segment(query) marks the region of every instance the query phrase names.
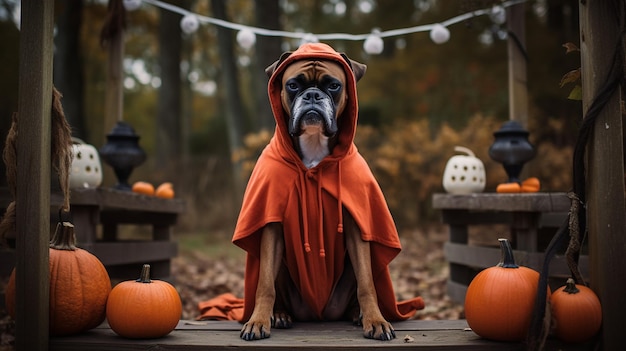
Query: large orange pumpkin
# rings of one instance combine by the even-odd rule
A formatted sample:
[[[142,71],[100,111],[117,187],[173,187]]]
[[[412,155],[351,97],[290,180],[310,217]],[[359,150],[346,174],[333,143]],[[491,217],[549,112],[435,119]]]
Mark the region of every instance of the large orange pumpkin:
[[[554,323],[554,334],[561,340],[572,343],[577,342],[583,342],[594,336],[600,330],[602,319],[602,311],[600,302],[596,294],[589,288],[583,285],[575,284],[574,280],[569,278],[564,286],[556,290],[550,298],[552,315]]]
[[[468,324],[475,333],[485,338],[503,341],[520,341],[525,337],[530,324],[539,278],[539,273],[527,267],[519,266],[515,263],[511,246],[507,239],[499,239],[502,253],[502,258],[498,265],[484,269],[473,279],[468,287],[465,300],[465,314]]]
[[[182,304],[179,294],[172,285],[164,281],[150,279],[150,265],[144,264],[139,280],[121,282],[113,288],[108,298],[106,314],[109,325],[114,332],[123,337],[144,339],[162,337],[168,334],[175,328],[179,321],[182,313]]]
[[[74,226],[68,222],[58,224],[50,244],[49,258],[50,274],[50,289],[49,320],[50,335],[69,335],[79,333],[93,328],[104,322],[107,297],[111,289],[110,279],[105,268],[98,258],[87,251],[76,247],[75,242]],[[6,288],[5,300],[8,313],[15,319],[15,270],[13,270]]]

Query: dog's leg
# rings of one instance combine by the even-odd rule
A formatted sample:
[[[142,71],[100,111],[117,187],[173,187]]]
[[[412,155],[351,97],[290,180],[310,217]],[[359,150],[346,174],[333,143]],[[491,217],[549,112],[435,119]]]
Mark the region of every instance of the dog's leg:
[[[362,240],[360,234],[360,230],[351,216],[347,215],[344,218],[344,227],[346,230],[346,243],[349,256],[353,266],[357,282],[357,298],[361,309],[364,337],[382,340],[390,340],[395,338],[395,332],[391,324],[385,320],[378,306],[377,296],[373,280],[370,251],[370,243]]]
[[[261,239],[259,276],[255,299],[255,307],[251,316],[248,322],[244,324],[240,334],[241,338],[245,340],[250,340],[261,339],[270,337],[270,331],[272,322],[274,305],[276,297],[275,282],[277,276],[284,252],[284,245],[282,229],[280,223],[270,223],[264,227]]]

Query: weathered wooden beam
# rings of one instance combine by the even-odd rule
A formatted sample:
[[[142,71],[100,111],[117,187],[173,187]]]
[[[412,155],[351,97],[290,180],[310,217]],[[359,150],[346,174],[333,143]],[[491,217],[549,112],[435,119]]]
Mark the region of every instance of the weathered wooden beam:
[[[17,162],[16,228],[16,350],[48,350],[49,312],[49,268],[50,188],[50,157],[52,82],[54,7],[54,1],[23,1],[21,7],[21,19],[19,79]]]
[[[608,99],[597,118],[591,140],[587,148],[587,197],[591,275],[591,286],[599,296],[602,303],[603,322],[602,333],[602,345],[604,350],[620,350],[626,342],[626,337],[623,326],[623,319],[626,314],[626,306],[623,302],[623,294],[616,288],[615,280],[626,276],[626,262],[624,258],[626,247],[626,228],[624,192],[624,170],[622,120],[620,105],[621,95],[618,87]],[[583,103],[583,112],[587,111],[601,88],[606,84],[616,50],[620,50],[621,32],[618,21],[623,21],[625,16],[625,5],[623,0],[591,1],[580,2],[580,34],[582,69]],[[619,74],[623,76],[623,67],[619,66]]]
[[[132,350],[165,350],[188,351],[194,350],[237,351],[255,350],[304,351],[337,350],[352,351],[376,350],[380,351],[401,350],[441,351],[445,350],[516,351],[525,349],[521,343],[492,341],[480,337],[469,329],[466,320],[411,320],[393,323],[397,338],[390,341],[382,342],[362,337],[362,328],[347,321],[331,322],[298,322],[292,329],[273,329],[271,338],[249,342],[242,340],[239,336],[241,324],[235,321],[189,321],[181,320],[176,328],[171,334],[164,338],[140,340],[119,337],[105,324],[89,332],[68,337],[50,339],[50,350],[55,351],[67,351],[86,350],[93,351]],[[588,351],[593,349],[591,343],[575,344],[565,344],[554,338],[548,338],[544,350]]]
[[[123,120],[123,81],[124,77],[123,68],[124,46],[124,32],[122,27],[117,29],[112,37],[108,38],[107,46],[108,52],[107,67],[105,105],[105,119],[104,127],[105,133],[111,131],[117,122]],[[109,5],[109,12],[114,8],[118,8],[122,5]],[[121,0],[108,0],[111,2],[121,2]]]
[[[508,78],[509,100],[509,119],[519,122],[524,128],[528,128],[527,66],[525,48],[525,4],[521,3],[507,8],[507,25],[509,32],[508,45]]]

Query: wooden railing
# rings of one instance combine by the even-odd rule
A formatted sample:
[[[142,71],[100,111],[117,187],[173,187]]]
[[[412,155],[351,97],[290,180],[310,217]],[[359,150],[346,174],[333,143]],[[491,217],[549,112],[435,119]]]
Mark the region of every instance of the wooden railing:
[[[545,245],[565,218],[571,204],[565,193],[536,193],[514,194],[480,193],[466,195],[438,194],[433,195],[433,207],[441,210],[443,222],[449,226],[450,237],[444,247],[445,255],[450,267],[450,275],[447,286],[447,293],[456,302],[463,304],[467,287],[473,278],[480,270],[495,265],[500,259],[500,250],[497,245],[498,236],[506,234],[511,236],[516,262],[539,271],[543,261]],[[483,245],[472,245],[469,236],[469,230],[472,225],[507,224],[510,233],[490,233],[493,237],[493,246]],[[563,256],[557,255],[551,262],[550,276],[555,286],[560,285],[569,272]],[[579,264],[583,275],[587,276],[589,271],[588,256],[582,255]]]

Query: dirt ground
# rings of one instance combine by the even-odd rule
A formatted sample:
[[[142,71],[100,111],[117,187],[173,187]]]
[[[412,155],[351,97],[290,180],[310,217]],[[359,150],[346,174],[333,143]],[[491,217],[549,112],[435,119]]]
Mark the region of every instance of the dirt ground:
[[[403,249],[389,267],[397,299],[402,300],[422,295],[427,307],[414,316],[418,319],[457,319],[462,318],[463,307],[454,303],[446,295],[446,281],[448,277],[448,266],[443,253],[443,245],[447,238],[447,230],[442,226],[436,226],[426,229],[418,229],[400,233]],[[195,319],[198,315],[198,303],[223,293],[230,292],[237,296],[243,296],[244,256],[231,257],[234,255],[211,257],[193,252],[177,257],[174,262],[174,273],[184,306],[183,319]]]

